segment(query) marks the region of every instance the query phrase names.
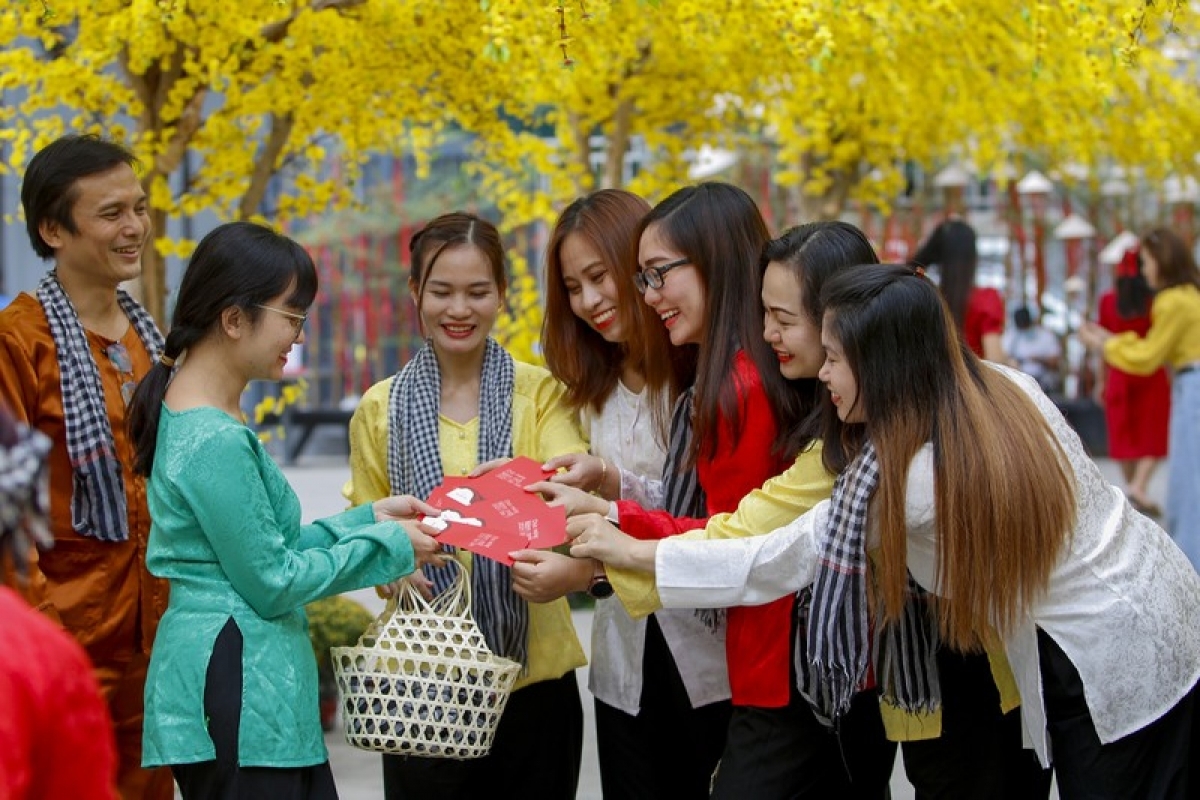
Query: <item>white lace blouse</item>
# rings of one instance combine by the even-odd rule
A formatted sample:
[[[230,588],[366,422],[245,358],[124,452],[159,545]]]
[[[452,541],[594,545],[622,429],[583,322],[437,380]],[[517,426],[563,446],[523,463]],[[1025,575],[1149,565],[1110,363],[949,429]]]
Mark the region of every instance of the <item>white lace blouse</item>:
[[[1200,578],[1178,546],[1150,519],[1135,512],[1119,489],[1109,484],[1063,417],[1029,377],[996,365],[1027,392],[1048,421],[1070,459],[1077,487],[1078,519],[1073,535],[1052,573],[1046,593],[1026,611],[1004,645],[1021,693],[1025,736],[1046,766],[1051,761],[1041,689],[1037,640],[1039,627],[1054,639],[1078,670],[1099,739],[1106,744],[1139,730],[1168,712],[1200,679]],[[816,568],[815,540],[826,528],[830,501],[824,501],[800,518],[766,536],[716,541],[663,540],[658,546],[656,567],[659,596],[666,607],[715,607],[761,604],[811,584]],[[937,593],[932,450],[928,445],[917,454],[909,470],[907,491],[908,566],[915,579],[928,590]]]

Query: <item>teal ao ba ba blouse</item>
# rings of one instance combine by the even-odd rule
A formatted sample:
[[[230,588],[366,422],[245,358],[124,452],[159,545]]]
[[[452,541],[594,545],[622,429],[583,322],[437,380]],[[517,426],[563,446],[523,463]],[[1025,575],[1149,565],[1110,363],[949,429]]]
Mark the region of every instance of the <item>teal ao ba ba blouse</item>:
[[[302,525],[299,499],[251,429],[216,408],[197,408],[174,413],[163,405],[156,456],[148,486],[148,501],[153,522],[146,559],[151,573],[170,580],[170,604],[158,630],[146,683],[143,762],[145,766],[193,763],[216,758],[207,730],[203,702],[206,671],[218,633],[232,617],[244,638],[242,711],[239,738],[240,766],[299,767],[322,763],[328,758],[319,721],[316,666],[309,641],[304,605],[319,598],[393,580],[414,570],[414,555],[407,535],[396,522],[376,523],[371,505],[363,505],[309,525]]]

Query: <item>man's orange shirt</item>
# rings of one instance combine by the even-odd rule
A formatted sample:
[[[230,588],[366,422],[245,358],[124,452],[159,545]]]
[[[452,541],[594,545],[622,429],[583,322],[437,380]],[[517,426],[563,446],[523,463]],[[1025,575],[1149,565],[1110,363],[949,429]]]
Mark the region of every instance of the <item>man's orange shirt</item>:
[[[128,511],[129,540],[122,542],[109,542],[78,535],[70,525],[74,475],[67,452],[60,376],[55,346],[41,306],[35,297],[23,293],[0,313],[0,400],[15,417],[48,435],[54,442],[50,455],[50,515],[55,544],[30,565],[29,579],[23,590],[27,600],[61,622],[87,650],[94,663],[103,663],[112,657],[139,651],[149,653],[157,624],[167,606],[167,583],[148,574],[144,562],[150,525],[144,480],[127,469],[133,462],[133,446],[126,432],[125,404],[120,389],[129,377],[119,372],[105,352],[115,342],[88,331],[88,343],[100,373],[117,455],[126,468],[123,474]],[[121,341],[131,355],[134,379],[141,379],[153,365],[132,323]]]

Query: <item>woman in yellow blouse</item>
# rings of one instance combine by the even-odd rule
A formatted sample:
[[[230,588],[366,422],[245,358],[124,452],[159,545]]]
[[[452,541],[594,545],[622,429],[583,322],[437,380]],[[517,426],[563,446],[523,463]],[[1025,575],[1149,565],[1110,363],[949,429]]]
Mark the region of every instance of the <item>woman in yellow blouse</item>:
[[[353,504],[390,495],[396,485],[423,499],[448,475],[466,475],[485,461],[523,455],[540,461],[589,448],[559,384],[545,369],[515,361],[490,335],[506,289],[504,251],[496,228],[484,219],[462,212],[436,217],[412,239],[410,287],[427,343],[397,375],[372,387],[365,394],[350,423],[351,479],[343,492]],[[543,604],[528,603],[513,592],[511,571],[498,562],[459,551],[455,556],[471,570],[472,612],[492,650],[524,665],[487,757],[470,761],[384,756],[384,783],[387,800],[423,798],[472,798],[494,794],[567,800],[575,796],[582,750],[582,709],[574,670],[586,663],[565,599]],[[453,570],[431,569],[425,573],[436,592],[453,579]]]
[[[1144,337],[1128,332],[1114,335],[1092,322],[1085,323],[1080,330],[1080,340],[1090,349],[1101,351],[1106,362],[1116,368],[1135,375],[1150,375],[1165,364],[1173,369],[1172,403],[1168,449],[1169,471],[1164,526],[1195,566],[1200,570],[1200,368],[1200,273],[1191,249],[1179,236],[1169,229],[1155,228],[1142,237],[1140,251],[1145,279],[1156,292],[1151,309],[1151,326]]]

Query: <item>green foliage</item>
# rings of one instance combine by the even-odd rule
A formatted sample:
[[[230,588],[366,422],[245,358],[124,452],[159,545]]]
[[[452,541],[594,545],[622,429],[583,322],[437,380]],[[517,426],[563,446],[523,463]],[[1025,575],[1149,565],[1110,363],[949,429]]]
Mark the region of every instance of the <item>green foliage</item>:
[[[330,647],[353,646],[374,618],[369,611],[359,603],[346,597],[334,596],[318,600],[305,607],[309,623],[309,633],[319,671],[326,674],[332,674]]]

